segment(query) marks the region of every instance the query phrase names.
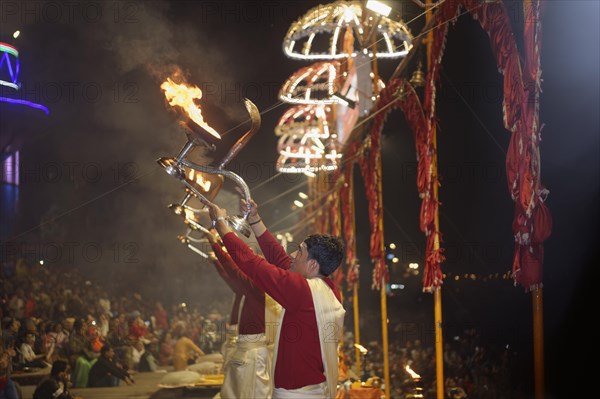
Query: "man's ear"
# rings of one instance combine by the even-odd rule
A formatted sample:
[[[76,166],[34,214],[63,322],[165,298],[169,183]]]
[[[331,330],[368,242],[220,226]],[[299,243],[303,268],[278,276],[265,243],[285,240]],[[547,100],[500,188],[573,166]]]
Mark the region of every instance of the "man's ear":
[[[317,263],[316,259],[311,259],[308,261],[309,269],[309,270],[311,274],[313,273],[318,276],[320,267],[318,261]]]

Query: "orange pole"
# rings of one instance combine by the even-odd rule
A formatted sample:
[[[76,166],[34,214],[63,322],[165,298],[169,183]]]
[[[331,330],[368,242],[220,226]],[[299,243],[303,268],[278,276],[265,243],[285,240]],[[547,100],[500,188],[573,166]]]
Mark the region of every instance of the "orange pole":
[[[443,341],[442,318],[442,305],[441,286],[434,288],[434,318],[436,343],[435,347],[436,351],[436,385],[437,399],[444,399],[444,378]],[[433,142],[434,154],[432,162],[432,172],[434,175],[433,200],[437,202],[439,197],[438,195],[437,174],[437,132],[434,124],[433,128]],[[434,218],[435,228],[434,235],[434,250],[436,251],[440,249],[439,234],[439,207],[436,207]]]
[[[358,286],[358,282],[356,282],[353,287],[353,297],[354,319],[354,324],[355,344],[360,344],[360,336],[359,313],[359,307]],[[355,347],[356,367],[358,379],[361,380],[362,371],[361,370],[362,365],[361,362],[361,352],[359,348]]]
[[[385,286],[385,278],[382,278],[380,291],[382,326],[382,338],[384,369],[385,399],[390,399],[390,384],[389,361],[388,327],[387,304],[387,298]],[[371,47],[373,54],[373,58],[372,62],[374,78],[373,87],[373,92],[375,96],[378,94],[378,85],[379,77],[376,53],[377,49],[376,34],[371,37]],[[382,175],[381,152],[377,156],[376,163],[376,167],[378,191],[379,205],[383,207],[382,182]],[[381,217],[379,221],[381,249],[381,253],[384,253],[384,241],[383,218]]]
[[[355,344],[361,344],[360,334],[359,300],[359,281],[355,281],[353,288],[353,303],[354,325],[354,332]],[[355,215],[354,188],[354,178],[351,172],[349,181],[347,182],[349,193],[348,199],[351,217],[351,221],[352,235],[354,236],[353,245],[353,253],[356,254],[356,232]],[[355,347],[356,369],[358,379],[361,380],[362,376],[362,365],[361,352],[359,348]],[[347,167],[353,168],[352,164]]]
[[[442,315],[442,306],[441,287],[434,288],[434,320],[436,343],[435,342],[436,356],[436,393],[437,399],[444,399],[443,344]],[[432,127],[433,132],[432,143],[434,151],[431,168],[433,182],[433,201],[438,202],[438,182],[437,153],[437,133],[435,123]],[[436,206],[434,218],[435,231],[433,232],[434,236],[434,250],[438,251],[440,247],[439,238],[439,208]],[[429,69],[432,65],[431,52],[431,47],[433,40],[433,31],[431,30],[427,35],[426,46],[427,44],[427,58]],[[426,0],[426,25],[432,17],[431,8],[431,0]]]
[[[444,387],[443,358],[442,313],[441,287],[436,287],[434,290],[434,316],[435,322],[436,356],[436,385],[437,399],[444,399]]]
[[[543,399],[545,394],[544,389],[544,345],[543,322],[543,295],[542,288],[537,287],[532,292],[533,318],[533,329],[534,343],[533,341],[534,351],[535,395],[535,399]]]
[[[387,301],[385,282],[385,277],[382,277],[380,291],[381,307],[382,329],[382,344],[384,367],[385,399],[390,399],[390,384],[389,361],[388,330]],[[382,167],[381,152],[378,152],[376,159],[376,167],[378,191],[379,205],[383,208],[382,181]],[[381,251],[382,255],[385,251],[384,246],[384,232],[383,219],[382,214],[379,220]]]
[[[380,291],[381,301],[382,325],[383,354],[384,362],[384,366],[385,398],[390,399],[390,385],[389,362],[388,343],[387,300],[386,290],[385,283],[386,285],[385,278],[382,278]]]

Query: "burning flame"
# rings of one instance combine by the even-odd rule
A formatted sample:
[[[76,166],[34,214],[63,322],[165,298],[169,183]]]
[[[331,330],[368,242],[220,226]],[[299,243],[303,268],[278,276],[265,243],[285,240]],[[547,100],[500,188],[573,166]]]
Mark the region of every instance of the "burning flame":
[[[365,355],[369,352],[368,351],[365,347],[360,344],[354,344],[354,347],[358,349],[361,353],[361,354]]]
[[[191,169],[188,176],[190,180],[195,181],[204,191],[204,192],[208,193],[211,187],[211,181],[209,180],[205,180],[201,173],[196,174],[194,169]]]
[[[202,99],[202,90],[195,86],[189,87],[184,84],[177,84],[167,77],[167,81],[163,82],[160,87],[165,92],[165,96],[170,106],[179,106],[187,113],[191,120],[216,138],[220,139],[221,137],[218,132],[207,124],[202,116],[200,107],[195,104],[194,99]]]
[[[408,364],[405,367],[405,369],[410,375],[413,379],[421,378],[421,376],[412,370]]]
[[[188,209],[184,209],[185,217],[187,219],[189,219],[193,221],[197,221],[196,219],[196,215],[192,210]]]

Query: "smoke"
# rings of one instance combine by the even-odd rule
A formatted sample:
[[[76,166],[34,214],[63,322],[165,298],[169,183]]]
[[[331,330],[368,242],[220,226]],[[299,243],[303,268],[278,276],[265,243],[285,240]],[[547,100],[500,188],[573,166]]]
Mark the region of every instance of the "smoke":
[[[167,204],[180,202],[185,194],[181,183],[165,173],[156,162],[159,157],[174,157],[188,140],[179,124],[181,116],[166,103],[160,84],[168,77],[193,85],[236,80],[232,59],[207,32],[194,26],[174,22],[169,2],[126,2],[136,13],[130,21],[104,18],[93,24],[82,21],[70,24],[40,24],[31,27],[31,35],[47,45],[38,56],[44,60],[36,76],[41,82],[52,82],[40,87],[75,87],[73,96],[63,94],[50,104],[52,125],[38,152],[36,162],[46,165],[75,165],[76,172],[68,174],[63,168],[60,176],[47,184],[34,184],[37,200],[47,199],[46,213],[41,219],[50,222],[40,228],[42,239],[69,242],[75,249],[69,259],[56,260],[91,272],[98,271],[110,280],[120,275],[120,283],[143,290],[161,284],[161,295],[175,299],[182,289],[172,276],[176,275],[191,287],[185,292],[198,294],[195,299],[203,299],[202,291],[214,296],[221,286],[220,280],[209,266],[206,274],[197,275],[198,266],[209,264],[179,242],[176,235],[185,233],[186,227],[182,219],[167,208]],[[199,104],[210,109],[204,118],[219,131],[224,131],[247,118],[242,103],[211,104],[203,99]],[[229,187],[222,190],[218,200],[233,214],[238,214],[237,195],[225,192]],[[188,158],[195,162],[207,164],[217,155],[197,147]],[[92,255],[89,248],[98,249]]]
[[[241,100],[248,90],[226,91],[249,79],[259,79],[251,68],[244,69],[240,64],[257,47],[243,46],[237,36],[213,29],[220,21],[194,21],[191,17],[182,19],[182,13],[194,7],[187,3],[129,1],[96,4],[103,8],[102,18],[89,22],[62,10],[63,20],[32,19],[21,35],[23,91],[38,97],[30,99],[50,107],[49,127],[42,138],[23,154],[23,161],[33,163],[22,186],[22,209],[36,209],[22,212],[36,224],[41,240],[74,243],[74,258],[57,260],[113,278],[120,276],[124,285],[154,287],[159,284],[164,295],[178,296],[182,291],[173,277],[177,275],[187,284],[194,282],[199,265],[209,265],[178,241],[177,236],[186,232],[185,223],[167,208],[168,204],[180,202],[185,194],[181,183],[164,172],[156,162],[157,158],[177,156],[187,139],[179,124],[182,116],[167,103],[160,85],[167,77],[199,87],[205,92],[200,104],[206,121],[224,136],[215,153],[197,147],[187,158],[202,165],[219,159],[248,127],[248,116]],[[274,146],[276,141],[263,119],[263,129],[228,167],[245,178],[251,188],[273,176]],[[238,214],[238,195],[233,193],[233,184],[227,180],[215,201],[232,214]],[[274,84],[247,86],[262,89],[253,99],[270,106],[275,100]],[[259,203],[274,197],[283,190],[271,183],[253,192]],[[192,290],[214,292],[216,274],[209,272]],[[271,203],[261,211],[266,221],[287,216]],[[84,248],[100,248],[101,255],[91,260]],[[277,119],[276,112],[270,112],[265,118]],[[265,67],[260,72],[270,75]]]
[[[166,209],[167,204],[181,201],[184,193],[181,183],[164,173],[155,162],[159,157],[176,155],[187,140],[179,122],[181,118],[177,111],[167,105],[160,85],[168,76],[180,83],[199,85],[206,81],[221,81],[235,78],[228,65],[227,57],[206,34],[193,27],[174,23],[168,16],[169,3],[140,3],[135,24],[105,24],[98,39],[105,44],[116,70],[123,79],[135,79],[139,101],[127,104],[109,101],[94,109],[94,118],[106,128],[121,132],[110,146],[113,154],[123,152],[132,159],[142,177],[113,199],[116,216],[107,228],[107,234],[117,230],[125,237],[135,236],[140,243],[141,262],[154,262],[156,274],[171,294],[175,295],[183,282],[196,281],[193,271],[207,262],[178,242],[176,236],[187,231],[183,221]],[[220,131],[232,123],[231,119],[240,111],[225,103],[224,107],[213,105],[219,112],[210,113],[221,118],[213,122],[205,112],[205,119]],[[188,288],[187,293],[192,295],[195,290],[197,300],[209,299],[203,293],[214,296],[214,280],[219,278],[213,272],[202,276],[196,287]],[[198,163],[208,163],[214,155],[198,147],[188,158]],[[182,273],[177,280],[173,278],[173,270]],[[204,112],[205,101],[199,103]]]

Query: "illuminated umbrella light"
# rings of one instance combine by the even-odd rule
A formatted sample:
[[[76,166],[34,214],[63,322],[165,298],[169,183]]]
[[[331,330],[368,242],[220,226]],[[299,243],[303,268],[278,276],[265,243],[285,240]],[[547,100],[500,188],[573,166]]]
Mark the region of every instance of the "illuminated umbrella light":
[[[279,98],[285,102],[295,104],[330,104],[337,101],[332,95],[340,89],[338,74],[340,64],[336,61],[330,62],[318,62],[306,67],[300,69],[290,76],[283,85],[279,93]]]
[[[338,161],[343,154],[337,152],[336,144],[331,139],[324,143],[317,138],[300,137],[291,135],[281,136],[278,146],[279,156],[276,164],[276,168],[279,172],[286,173],[299,173],[323,171],[332,171],[338,169]]]
[[[275,130],[276,136],[292,135],[323,139],[333,138],[337,137],[335,133],[330,133],[329,127],[333,118],[331,114],[332,107],[323,105],[314,105],[298,105],[287,110],[279,120]]]
[[[360,52],[373,56],[369,48],[371,43],[362,43],[362,39],[370,27],[364,26],[363,19],[364,8],[361,1],[337,1],[333,3],[316,6],[291,25],[284,39],[283,48],[285,54],[291,58],[307,60],[333,60],[356,56]],[[392,20],[384,16],[379,16],[375,30],[375,40],[383,45],[378,45],[376,56],[380,58],[399,58],[405,56],[412,46],[412,36],[405,23]],[[357,39],[354,43],[358,45],[350,54],[338,46],[339,40],[347,28],[351,29]],[[319,49],[317,43],[328,42],[328,47]]]
[[[335,170],[338,166],[338,160],[342,156],[338,152],[337,133],[330,133],[330,122],[332,118],[331,107],[323,104],[297,105],[284,113],[275,129],[276,135],[280,137],[277,148],[280,155],[276,165],[277,171],[285,173],[298,173]]]

